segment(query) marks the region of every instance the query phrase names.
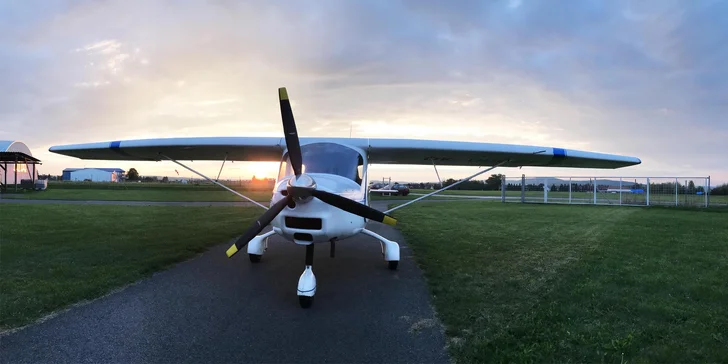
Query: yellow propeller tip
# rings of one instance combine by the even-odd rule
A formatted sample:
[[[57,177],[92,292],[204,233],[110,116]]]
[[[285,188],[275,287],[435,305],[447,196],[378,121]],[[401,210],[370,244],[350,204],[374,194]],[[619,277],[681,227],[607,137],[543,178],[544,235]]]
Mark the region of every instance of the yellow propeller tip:
[[[383,223],[394,226],[396,224],[397,220],[391,217],[387,216],[385,216],[383,220]]]
[[[232,257],[234,254],[238,252],[238,249],[234,243],[226,252],[228,258]]]
[[[282,100],[288,100],[288,96],[287,91],[285,87],[282,87],[278,89],[279,93],[279,99]]]

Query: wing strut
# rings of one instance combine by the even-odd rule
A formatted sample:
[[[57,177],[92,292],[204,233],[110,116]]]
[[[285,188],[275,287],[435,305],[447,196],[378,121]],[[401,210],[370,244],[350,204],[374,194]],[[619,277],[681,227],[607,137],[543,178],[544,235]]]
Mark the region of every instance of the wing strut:
[[[468,177],[457,182],[453,184],[430,193],[408,202],[397,206],[384,212],[386,215],[393,211],[411,204],[420,200],[438,193],[453,187],[459,184],[470,180],[471,179],[496,168],[505,163],[509,160],[505,160],[493,166]]]
[[[228,153],[226,153],[225,156],[225,158],[222,163],[220,170],[216,179],[215,180],[215,181],[219,181],[220,176],[222,171],[228,155]]]
[[[441,188],[443,187],[443,184],[436,167],[434,157],[432,160],[434,169],[435,169],[436,174]]]
[[[248,197],[243,195],[236,191],[200,173],[169,157],[163,154],[159,153],[159,155],[179,165],[192,172],[225,189],[240,197],[249,201],[256,205],[257,205],[267,210],[269,208],[253,200]]]

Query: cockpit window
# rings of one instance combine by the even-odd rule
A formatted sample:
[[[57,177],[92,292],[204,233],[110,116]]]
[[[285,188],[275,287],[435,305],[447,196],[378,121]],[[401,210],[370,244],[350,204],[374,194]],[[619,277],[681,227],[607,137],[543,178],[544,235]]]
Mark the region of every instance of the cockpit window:
[[[303,161],[303,173],[325,173],[338,175],[353,180],[361,185],[362,180],[363,166],[363,158],[357,151],[339,144],[331,143],[315,143],[301,146]],[[294,174],[287,152],[280,167],[278,179]]]

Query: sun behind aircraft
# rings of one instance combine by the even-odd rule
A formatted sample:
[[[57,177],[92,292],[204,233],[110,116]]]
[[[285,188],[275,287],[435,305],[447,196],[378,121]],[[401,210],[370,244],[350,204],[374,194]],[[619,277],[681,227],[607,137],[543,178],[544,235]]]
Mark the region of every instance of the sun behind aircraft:
[[[84,159],[151,161],[170,160],[266,210],[238,240],[227,251],[227,256],[231,257],[247,245],[247,252],[252,262],[258,262],[266,250],[268,238],[277,234],[294,243],[306,247],[304,271],[298,280],[297,293],[301,307],[310,307],[316,291],[316,279],[312,269],[315,244],[330,243],[332,257],[335,242],[360,234],[369,235],[380,242],[383,256],[390,269],[397,269],[401,249],[398,244],[366,228],[368,219],[393,226],[396,222],[390,212],[457,185],[498,167],[544,166],[548,167],[603,168],[619,168],[642,163],[638,158],[546,147],[465,142],[399,139],[339,138],[299,138],[286,89],[279,88],[279,99],[285,138],[269,137],[212,137],[129,140],[58,146],[50,147],[51,152]],[[491,166],[458,182],[383,212],[370,208],[367,190],[368,182],[368,169],[371,164],[441,165],[462,166]],[[213,160],[232,161],[255,161],[280,162],[280,167],[269,208],[182,164],[178,160]],[[272,230],[261,235],[262,230],[270,223]]]

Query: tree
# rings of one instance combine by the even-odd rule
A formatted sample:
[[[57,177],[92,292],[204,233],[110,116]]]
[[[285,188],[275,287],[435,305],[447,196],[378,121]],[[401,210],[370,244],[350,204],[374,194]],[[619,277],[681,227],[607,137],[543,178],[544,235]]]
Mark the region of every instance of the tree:
[[[488,190],[499,190],[501,187],[503,175],[501,174],[492,174],[485,182],[485,188]]]
[[[726,183],[721,185],[720,185],[710,191],[710,194],[715,195],[728,195],[728,183]]]
[[[135,181],[139,179],[139,175],[138,171],[134,168],[132,168],[128,171],[127,176],[128,180]]]

